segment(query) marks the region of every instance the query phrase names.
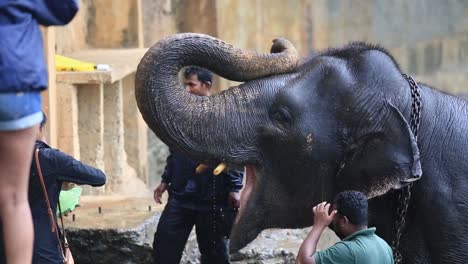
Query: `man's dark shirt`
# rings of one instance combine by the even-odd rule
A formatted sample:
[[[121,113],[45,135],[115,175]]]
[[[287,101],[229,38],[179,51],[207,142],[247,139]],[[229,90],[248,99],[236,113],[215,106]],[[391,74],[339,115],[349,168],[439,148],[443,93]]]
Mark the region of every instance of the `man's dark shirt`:
[[[195,170],[200,163],[193,161],[181,154],[175,152],[171,152],[167,159],[165,169],[162,178],[162,182],[168,183],[169,199],[179,205],[188,209],[201,210],[210,210],[213,206],[213,196],[216,195],[216,205],[218,208],[223,207],[227,207],[228,192],[237,192],[243,187],[242,183],[243,173],[235,171],[224,172],[216,176],[213,176],[213,168],[208,168],[200,174],[196,174]]]

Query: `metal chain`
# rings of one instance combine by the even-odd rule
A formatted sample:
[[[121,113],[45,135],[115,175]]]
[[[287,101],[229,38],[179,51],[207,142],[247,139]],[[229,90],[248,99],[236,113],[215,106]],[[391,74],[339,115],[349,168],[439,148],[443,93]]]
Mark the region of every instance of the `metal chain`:
[[[395,235],[394,239],[392,243],[392,247],[394,255],[394,263],[398,264],[402,263],[403,259],[400,250],[400,241],[403,230],[406,223],[406,216],[408,209],[411,196],[411,188],[414,183],[410,183],[408,186],[400,190],[397,197],[397,218],[395,224]],[[408,82],[410,86],[412,100],[412,104],[410,120],[410,127],[415,138],[417,143],[418,132],[420,124],[420,116],[421,112],[422,102],[421,92],[419,87],[415,80],[409,75],[403,74],[403,75]]]
[[[412,105],[410,123],[410,127],[414,135],[416,142],[417,140],[419,127],[420,125],[420,115],[422,104],[421,92],[419,87],[415,80],[410,76],[405,74],[402,75],[407,79],[407,80],[410,85],[412,101]]]

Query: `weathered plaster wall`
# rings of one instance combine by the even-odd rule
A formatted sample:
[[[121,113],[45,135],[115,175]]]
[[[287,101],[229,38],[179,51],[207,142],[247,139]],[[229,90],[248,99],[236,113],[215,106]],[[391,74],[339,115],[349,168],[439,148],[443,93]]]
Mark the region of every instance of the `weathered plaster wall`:
[[[316,23],[312,26],[314,39],[312,47],[318,49],[340,46],[353,41],[364,41],[381,45],[390,51],[399,63],[403,70],[439,88],[456,94],[468,92],[466,70],[468,66],[468,2],[461,0],[438,1],[434,0],[417,0],[413,1],[397,0],[393,1],[377,0],[358,0],[354,1],[340,0],[312,0],[312,20],[319,22],[320,26]]]
[[[56,50],[57,54],[64,54],[83,49],[87,48],[89,46],[86,41],[87,36],[88,32],[88,21],[90,13],[89,9],[92,3],[92,0],[79,0],[80,9],[75,17],[67,26],[55,28],[56,40]]]
[[[134,47],[138,47],[138,32],[137,23],[138,19],[137,10],[137,0],[94,0],[89,7],[87,42],[94,47],[111,48]]]
[[[144,40],[144,47],[151,47],[155,43],[162,38],[167,35],[173,34],[178,32],[176,24],[175,13],[175,9],[176,5],[173,4],[174,0],[142,0],[142,12]]]
[[[66,27],[56,27],[56,51],[60,54],[65,54],[77,51],[82,49],[97,48],[117,48],[138,47],[138,39],[139,35],[138,24],[139,15],[138,10],[138,0],[79,0],[80,9],[74,19]]]

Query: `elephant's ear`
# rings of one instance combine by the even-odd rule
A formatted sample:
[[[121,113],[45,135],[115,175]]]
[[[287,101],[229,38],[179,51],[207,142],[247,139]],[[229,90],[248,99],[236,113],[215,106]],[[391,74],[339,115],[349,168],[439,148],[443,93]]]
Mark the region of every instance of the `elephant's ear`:
[[[377,132],[368,133],[361,137],[350,147],[337,175],[337,186],[339,191],[346,190],[357,190],[365,193],[370,198],[381,195],[387,192],[391,189],[399,189],[420,178],[422,173],[418,146],[414,136],[408,124],[400,111],[388,101],[386,107],[388,111]]]

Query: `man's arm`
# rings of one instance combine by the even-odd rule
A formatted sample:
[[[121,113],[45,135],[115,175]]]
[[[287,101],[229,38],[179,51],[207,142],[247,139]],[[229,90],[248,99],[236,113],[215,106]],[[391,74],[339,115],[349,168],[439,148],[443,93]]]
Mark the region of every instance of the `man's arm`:
[[[316,264],[315,257],[316,248],[321,235],[325,228],[324,227],[320,227],[313,225],[312,229],[304,241],[299,250],[298,255],[296,260],[296,264]]]
[[[310,232],[305,240],[301,246],[296,259],[296,264],[316,264],[315,258],[316,248],[321,235],[324,230],[332,221],[337,211],[333,211],[330,215],[328,215],[330,204],[323,202],[313,208],[314,218],[314,224]]]
[[[162,179],[161,182],[156,188],[153,193],[155,202],[157,203],[162,204],[162,199],[161,199],[163,194],[167,189],[172,179],[172,173],[173,161],[173,157],[172,153],[166,158],[166,163],[163,174],[161,176]]]

